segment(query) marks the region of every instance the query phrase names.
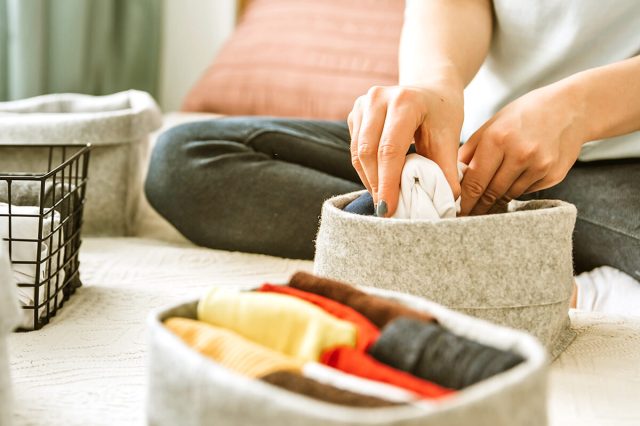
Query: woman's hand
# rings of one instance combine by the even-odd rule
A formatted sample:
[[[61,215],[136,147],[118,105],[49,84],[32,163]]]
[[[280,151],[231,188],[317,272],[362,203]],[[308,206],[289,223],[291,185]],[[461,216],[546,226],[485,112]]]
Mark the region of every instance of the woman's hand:
[[[557,83],[533,91],[507,105],[479,129],[471,137],[459,150],[459,160],[469,165],[462,182],[461,215],[484,214],[496,204],[505,204],[522,194],[548,188],[562,181],[578,157],[582,144],[587,141],[584,122],[584,103],[570,85]]]
[[[407,151],[410,145],[415,142],[417,153],[429,158],[437,163],[443,171],[456,197],[460,194],[460,185],[458,181],[457,162],[459,140],[463,119],[463,88],[450,89],[447,85],[435,85],[431,87],[397,86],[381,87],[372,87],[367,94],[358,98],[348,118],[348,122],[351,136],[351,154],[352,162],[360,178],[373,197],[376,207],[376,214],[381,217],[391,216],[396,211],[399,195],[400,179]]]

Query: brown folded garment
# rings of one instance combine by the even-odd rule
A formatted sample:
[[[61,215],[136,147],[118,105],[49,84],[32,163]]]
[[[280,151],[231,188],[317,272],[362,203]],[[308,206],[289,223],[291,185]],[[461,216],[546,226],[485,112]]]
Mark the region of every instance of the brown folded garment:
[[[297,272],[290,279],[289,286],[294,288],[313,293],[335,300],[356,310],[367,318],[378,327],[382,328],[388,323],[399,317],[407,317],[419,320],[431,322],[436,321],[433,317],[427,314],[416,311],[401,304],[375,296],[369,295],[351,286],[331,279],[319,277],[313,275],[305,272]]]
[[[401,405],[401,403],[383,400],[372,396],[364,395],[341,389],[305,377],[297,373],[285,371],[279,371],[268,374],[260,379],[276,386],[316,399],[335,404],[356,407],[365,407],[369,408],[382,407]]]

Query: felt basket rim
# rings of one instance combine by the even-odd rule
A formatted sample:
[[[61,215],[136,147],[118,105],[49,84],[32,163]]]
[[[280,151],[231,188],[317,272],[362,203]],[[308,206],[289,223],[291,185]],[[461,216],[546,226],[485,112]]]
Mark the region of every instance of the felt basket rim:
[[[331,421],[344,415],[357,415],[364,423],[380,424],[380,416],[388,416],[390,421],[398,421],[461,409],[469,405],[482,403],[483,400],[489,400],[496,395],[517,387],[528,378],[538,374],[546,374],[548,363],[548,354],[540,342],[532,336],[524,332],[459,313],[424,298],[394,291],[362,286],[355,286],[365,292],[394,300],[433,315],[442,324],[458,334],[469,337],[464,331],[470,325],[476,334],[471,339],[502,349],[510,349],[524,357],[524,362],[509,370],[458,391],[455,396],[424,404],[368,409],[342,406],[312,399],[274,386],[268,388],[274,399],[281,397],[289,398],[293,395],[307,399],[306,407],[314,407]],[[149,313],[147,320],[148,329],[152,331],[152,340],[154,333],[169,339],[179,347],[179,351],[207,368],[225,371],[225,375],[245,381],[247,377],[229,370],[194,350],[164,326],[163,320],[184,311],[192,309],[195,313],[198,299],[189,298],[177,303],[158,308]],[[511,341],[505,346],[497,345],[489,340],[505,339]],[[231,289],[238,291],[252,290],[259,286],[251,285]],[[256,386],[268,385],[256,379]]]
[[[128,90],[111,94],[98,96],[74,93],[47,94],[29,98],[0,103],[0,142],[11,143],[29,143],[27,144],[88,142],[98,145],[115,145],[135,142],[160,127],[162,123],[162,114],[153,97],[147,92],[136,90]],[[70,104],[77,102],[89,105],[92,101],[98,104],[109,101],[123,103],[121,108],[106,108],[102,110],[89,108],[85,110],[81,108],[65,111],[46,112],[48,107]],[[100,126],[100,132],[92,131],[96,126]],[[31,107],[32,111],[23,111]]]
[[[401,226],[414,225],[433,226],[456,223],[465,224],[473,224],[491,221],[500,220],[502,215],[507,214],[512,218],[526,220],[531,217],[576,215],[577,211],[576,207],[572,204],[564,201],[552,199],[540,199],[524,201],[512,200],[509,204],[509,211],[490,215],[468,216],[435,220],[423,219],[407,219],[385,218],[356,214],[344,211],[344,206],[366,192],[366,190],[358,191],[336,196],[328,199],[323,203],[322,215],[331,214],[334,218],[344,221],[353,221],[366,222],[373,225],[392,226]],[[540,207],[527,209],[527,207],[541,206]]]

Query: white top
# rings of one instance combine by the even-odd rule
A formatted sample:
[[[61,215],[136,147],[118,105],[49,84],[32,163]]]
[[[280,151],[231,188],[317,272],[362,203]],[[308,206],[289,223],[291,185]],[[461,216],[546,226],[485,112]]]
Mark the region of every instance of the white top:
[[[640,53],[640,0],[543,0],[529,1],[493,0],[496,22],[489,54],[477,75],[465,91],[465,121],[462,134],[463,140],[467,140],[480,126],[506,104],[532,90],[552,83],[581,71],[627,59]],[[640,157],[640,131],[601,141],[589,142],[583,146],[579,159],[584,161],[621,158]]]

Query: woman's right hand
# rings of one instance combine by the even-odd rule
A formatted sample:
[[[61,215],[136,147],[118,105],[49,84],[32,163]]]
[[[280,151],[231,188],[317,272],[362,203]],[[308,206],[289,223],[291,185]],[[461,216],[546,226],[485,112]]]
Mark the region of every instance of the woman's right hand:
[[[436,162],[444,172],[456,199],[460,194],[460,184],[458,180],[457,162],[458,150],[463,119],[463,89],[452,89],[444,85],[435,85],[431,87],[399,86],[374,86],[364,95],[357,99],[349,116],[348,121],[351,138],[351,153],[352,163],[365,186],[372,195],[375,203],[377,216],[386,217],[392,216],[397,207],[400,187],[400,180],[406,154],[411,144],[415,142],[416,152]]]

